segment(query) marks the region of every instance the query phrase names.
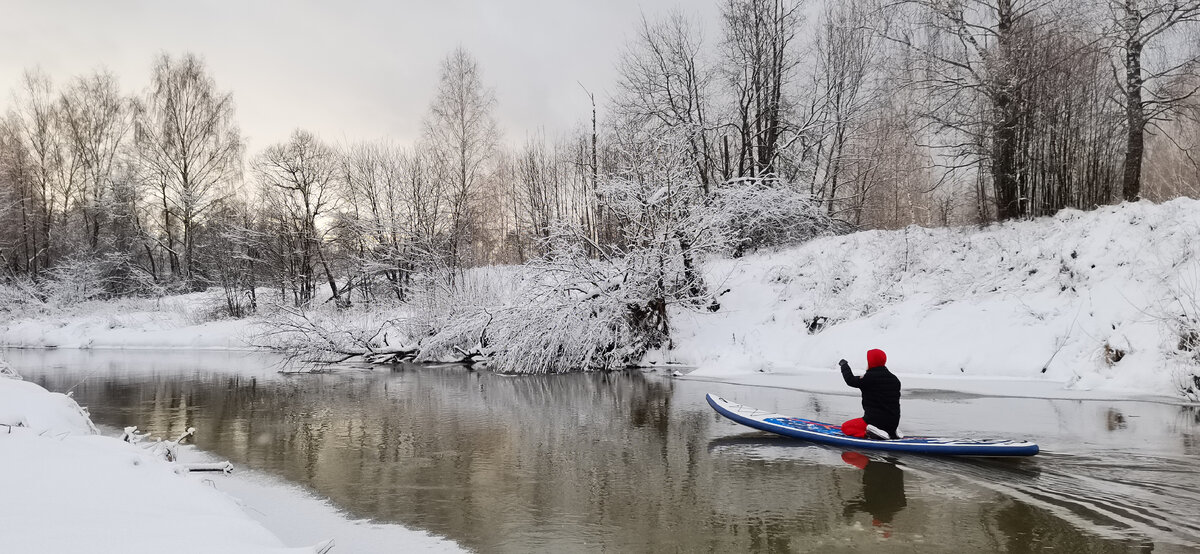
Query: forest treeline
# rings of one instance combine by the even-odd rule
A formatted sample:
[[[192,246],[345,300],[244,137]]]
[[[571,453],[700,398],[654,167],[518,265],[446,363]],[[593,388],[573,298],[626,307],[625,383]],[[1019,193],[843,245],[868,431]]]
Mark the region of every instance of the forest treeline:
[[[467,267],[570,258],[617,264],[647,278],[633,313],[665,316],[664,303],[687,301],[717,309],[695,266],[713,251],[731,255],[845,229],[979,223],[1043,215],[1147,197],[1159,199],[1200,193],[1199,0],[956,0],[866,1],[722,0],[718,25],[707,29],[683,11],[643,21],[615,63],[620,78],[604,96],[580,87],[595,107],[560,137],[525,130],[522,139],[497,127],[495,97],[478,62],[461,47],[444,58],[419,141],[402,145],[387,141],[335,144],[299,129],[285,141],[250,152],[238,125],[236,102],[197,54],[160,55],[143,91],[122,90],[115,76],[103,70],[57,82],[35,69],[27,71],[0,124],[0,274],[5,282],[44,299],[57,293],[76,298],[165,293],[223,286],[230,316],[255,311],[261,290],[274,290],[289,304],[407,301],[415,290],[456,289]],[[603,271],[584,295],[616,286]]]

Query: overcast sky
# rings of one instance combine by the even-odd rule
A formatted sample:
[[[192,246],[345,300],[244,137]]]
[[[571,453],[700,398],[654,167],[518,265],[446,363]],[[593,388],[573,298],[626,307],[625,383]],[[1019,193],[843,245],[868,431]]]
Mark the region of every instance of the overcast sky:
[[[0,0],[0,107],[6,110],[24,69],[39,65],[56,83],[103,66],[116,74],[127,91],[143,91],[156,53],[196,52],[204,57],[220,89],[233,91],[238,108],[238,119],[253,151],[285,138],[293,128],[306,128],[331,141],[350,141],[390,137],[404,143],[415,139],[437,83],[439,61],[460,43],[480,61],[485,81],[495,89],[498,101],[497,117],[510,142],[522,142],[527,133],[542,128],[554,135],[589,116],[590,106],[580,82],[603,98],[613,86],[614,65],[627,39],[635,33],[643,13],[651,20],[678,5],[705,23],[706,36],[715,36],[717,0],[342,0],[321,2],[306,0],[173,1],[165,0]]]

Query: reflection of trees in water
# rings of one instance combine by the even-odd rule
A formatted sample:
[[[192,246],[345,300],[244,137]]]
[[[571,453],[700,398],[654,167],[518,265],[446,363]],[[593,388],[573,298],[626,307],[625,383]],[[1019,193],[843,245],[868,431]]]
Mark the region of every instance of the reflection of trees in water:
[[[484,393],[484,398],[490,407],[502,406],[509,410],[529,411],[534,406],[541,412],[548,411],[555,415],[598,411],[607,413],[615,411],[635,426],[649,426],[658,429],[665,428],[670,418],[670,401],[675,383],[669,380],[650,378],[639,372],[620,372],[622,373],[569,374],[544,377],[488,375],[479,381]]]
[[[1180,411],[1181,429],[1182,440],[1185,454],[1193,456],[1200,455],[1200,429],[1196,429],[1200,422],[1200,407],[1192,406],[1182,406]]]
[[[1191,456],[1200,456],[1200,407],[1195,407],[1195,405],[1183,405],[1180,409],[1180,414],[1177,419],[1180,430],[1180,435],[1183,439],[1183,452]]]
[[[1123,413],[1114,408],[1110,408],[1106,411],[1105,418],[1106,428],[1109,432],[1124,429],[1127,427],[1126,419]]]
[[[357,516],[399,521],[440,532],[477,549],[496,550],[496,541],[512,537],[517,520],[523,530],[587,520],[616,535],[601,538],[619,550],[659,549],[690,541],[708,545],[711,533],[681,538],[681,522],[704,520],[712,510],[695,484],[705,472],[697,467],[709,419],[698,413],[672,416],[673,381],[646,377],[640,373],[512,377],[449,368],[411,368],[394,374],[373,373],[330,375],[272,376],[265,380],[233,376],[176,375],[89,382],[86,395],[107,408],[96,415],[110,425],[136,425],[165,437],[186,424],[199,428],[198,445],[238,463],[270,471],[310,485]],[[740,548],[720,537],[711,545],[719,550]]]

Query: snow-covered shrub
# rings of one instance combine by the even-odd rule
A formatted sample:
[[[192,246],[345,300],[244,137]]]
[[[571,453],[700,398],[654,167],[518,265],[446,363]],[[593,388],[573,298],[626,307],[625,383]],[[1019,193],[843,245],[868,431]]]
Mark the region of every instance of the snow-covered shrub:
[[[187,295],[194,301],[186,303],[180,303],[174,306],[176,312],[180,315],[182,320],[194,325],[215,321],[234,319],[249,315],[248,311],[237,314],[230,311],[228,297],[220,293],[221,289],[213,287],[205,291]]]
[[[656,268],[665,261],[648,249],[632,249],[619,257],[598,260],[585,257],[581,242],[572,238],[577,236],[560,228],[554,235],[546,257],[528,264],[510,298],[501,304],[462,310],[443,327],[421,343],[422,359],[437,360],[478,352],[486,356],[491,370],[506,373],[556,373],[569,371],[618,369],[635,363],[650,349],[660,346],[667,340],[664,301],[668,296]]]
[[[289,305],[265,305],[260,312],[260,324],[252,340],[253,344],[282,352],[294,361],[311,362],[329,362],[360,356],[369,361],[383,363],[411,359],[422,353],[427,361],[461,361],[474,358],[468,352],[478,353],[478,330],[484,325],[473,320],[486,311],[507,302],[519,282],[520,267],[496,266],[469,269],[462,273],[455,288],[449,287],[444,275],[416,274],[408,283],[406,301],[380,294],[370,302],[341,305],[325,302],[299,308]]]
[[[23,380],[23,377],[4,360],[0,358],[0,377],[5,378],[9,378],[19,380]]]
[[[440,272],[416,274],[412,277],[407,302],[396,304],[402,307],[406,317],[406,324],[412,336],[422,339],[433,336],[446,328],[467,324],[482,307],[496,307],[510,301],[527,271],[523,266],[488,266],[466,269],[456,279],[456,287],[448,286],[448,275]],[[450,359],[454,355],[443,352],[437,359]]]
[[[1168,280],[1166,287],[1168,297],[1163,310],[1163,320],[1177,339],[1176,350],[1182,362],[1176,377],[1180,391],[1191,400],[1200,402],[1200,259],[1196,259],[1197,251],[1184,253],[1186,261],[1175,264],[1176,274],[1173,279]],[[1200,246],[1195,246],[1193,250],[1200,250]]]
[[[1170,294],[1174,297],[1171,303],[1176,309],[1174,315],[1174,323],[1179,340],[1177,348],[1200,364],[1200,261],[1195,261],[1186,269],[1180,269],[1178,281],[1173,286],[1169,286]]]
[[[160,296],[168,291],[154,281],[153,277],[133,264],[129,254],[113,252],[98,256],[84,255],[61,260],[47,273],[47,278],[37,283],[36,288],[39,298],[45,303],[54,307],[62,307],[92,300],[110,299],[119,296]]]
[[[409,348],[407,315],[400,309],[381,309],[378,305],[369,309],[339,308],[329,304],[315,307],[297,308],[289,306],[280,306],[264,311],[258,330],[251,340],[253,344],[282,352],[295,360],[307,362],[328,362],[354,356],[395,352]]]
[[[703,185],[695,180],[688,162],[687,148],[668,137],[647,137],[646,142],[638,142],[623,154],[622,166],[597,185],[597,192],[606,210],[619,225],[622,236],[611,244],[591,245],[591,250],[605,260],[629,259],[630,266],[656,284],[663,295],[649,304],[664,322],[667,314],[661,306],[679,301],[699,306],[714,306],[700,268],[706,256],[728,250],[730,237],[722,223],[725,219],[721,212],[712,207]]]
[[[729,223],[745,214],[728,212],[737,201],[710,202],[703,185],[694,179],[686,145],[668,136],[653,135],[629,145],[619,145],[619,168],[598,184],[597,193],[606,214],[617,222],[622,235],[597,244],[596,238],[564,221],[554,222],[541,249],[546,255],[525,265],[519,287],[498,304],[470,304],[453,308],[455,314],[421,343],[423,359],[440,359],[452,355],[478,352],[488,358],[494,370],[502,372],[538,373],[621,368],[638,362],[648,350],[669,344],[668,305],[683,305],[714,310],[719,308],[706,284],[700,269],[706,255],[729,250]]]
[[[809,194],[793,184],[773,178],[746,178],[723,183],[714,191],[706,209],[711,211],[718,226],[728,236],[728,251],[735,257],[767,247],[794,245],[816,237],[849,231],[848,226],[833,220]]]
[[[44,309],[44,304],[36,284],[27,278],[15,278],[6,283],[0,283],[0,314],[5,314],[11,316],[27,316]]]

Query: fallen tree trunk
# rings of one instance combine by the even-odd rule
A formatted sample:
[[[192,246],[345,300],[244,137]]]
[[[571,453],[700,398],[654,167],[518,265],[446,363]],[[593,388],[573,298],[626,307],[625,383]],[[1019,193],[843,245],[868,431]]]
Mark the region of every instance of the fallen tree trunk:
[[[178,463],[176,464],[181,470],[189,472],[219,472],[230,475],[233,471],[233,466],[231,462],[227,461],[221,462],[209,462],[187,463]]]

